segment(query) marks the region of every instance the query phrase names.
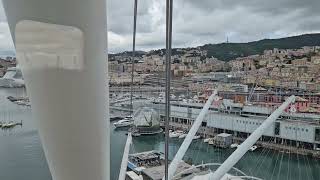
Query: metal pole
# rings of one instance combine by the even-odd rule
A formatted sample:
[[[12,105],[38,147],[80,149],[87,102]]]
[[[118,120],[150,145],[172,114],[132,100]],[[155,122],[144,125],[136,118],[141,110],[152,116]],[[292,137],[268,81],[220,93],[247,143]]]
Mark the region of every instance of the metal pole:
[[[133,45],[132,56],[131,65],[132,63],[131,72],[132,70],[131,75],[131,96],[130,94],[131,115],[133,114],[133,94],[134,78],[134,72],[135,56],[135,46],[136,30],[137,13],[137,5],[138,1],[136,0],[134,0],[134,16],[133,33]]]
[[[128,162],[128,158],[130,149],[130,146],[132,142],[132,138],[131,133],[128,133],[128,135],[124,151],[122,159],[121,166],[119,174],[119,176],[118,180],[125,180],[127,167]]]
[[[291,103],[295,101],[295,96],[290,96],[285,102],[268,117],[251,135],[234,151],[214,173],[210,175],[209,179],[212,180],[219,180],[231,169],[254,144],[263,134],[271,125],[271,124],[275,122],[276,120],[289,105]]]
[[[165,103],[166,103],[165,110],[165,116],[166,114],[165,123],[165,180],[169,180],[168,177],[168,170],[169,164],[168,160],[169,148],[169,131],[170,111],[170,91],[171,71],[171,55],[172,35],[172,6],[173,0],[166,0],[166,90],[165,94],[166,98]]]
[[[198,116],[194,122],[185,139],[179,149],[170,165],[168,175],[168,176],[170,180],[173,176],[177,168],[180,161],[181,161],[189,147],[193,139],[193,138],[201,125],[203,120],[209,109],[209,108],[213,101],[217,93],[216,89],[212,95],[211,95],[201,111]]]

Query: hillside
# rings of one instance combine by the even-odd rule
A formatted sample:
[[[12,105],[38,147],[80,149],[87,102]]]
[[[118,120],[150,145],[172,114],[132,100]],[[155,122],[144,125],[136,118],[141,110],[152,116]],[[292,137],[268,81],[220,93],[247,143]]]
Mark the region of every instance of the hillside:
[[[308,34],[296,36],[277,39],[266,39],[252,42],[244,43],[229,43],[211,44],[207,44],[202,46],[196,47],[202,50],[207,50],[207,57],[215,57],[223,61],[229,61],[234,59],[238,57],[244,57],[257,54],[262,54],[264,50],[272,50],[273,48],[286,49],[295,49],[300,48],[304,46],[320,46],[320,33],[316,34]],[[143,54],[148,56],[153,55],[158,55],[162,56],[165,55],[165,49],[159,49],[157,50],[152,50],[148,52],[141,51],[137,51],[136,54],[137,57],[142,57]],[[172,49],[172,55],[182,55],[186,52],[180,51],[177,49],[184,50],[189,50],[197,48],[195,47],[189,47],[187,48],[176,48]],[[131,51],[125,51],[125,52],[114,54],[109,54],[110,60],[113,60],[113,57],[118,56],[126,57],[130,57],[132,53]]]
[[[208,52],[207,56],[210,57],[212,56],[217,58],[220,60],[228,61],[234,59],[238,57],[247,56],[257,54],[262,54],[264,50],[276,48],[283,49],[295,49],[300,48],[304,46],[320,46],[320,33],[316,34],[307,34],[303,35],[284,38],[278,39],[266,39],[252,42],[244,43],[229,43],[213,44],[209,44],[199,47],[203,50],[207,50]]]

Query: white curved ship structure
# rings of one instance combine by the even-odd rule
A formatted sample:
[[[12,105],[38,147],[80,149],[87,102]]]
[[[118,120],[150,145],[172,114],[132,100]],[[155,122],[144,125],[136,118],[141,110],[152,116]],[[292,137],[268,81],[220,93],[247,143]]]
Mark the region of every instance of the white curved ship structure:
[[[8,68],[6,73],[5,74],[1,79],[0,77],[0,87],[11,88],[16,88],[23,87],[25,86],[24,79],[23,79],[21,71],[19,67],[11,67],[9,68]]]

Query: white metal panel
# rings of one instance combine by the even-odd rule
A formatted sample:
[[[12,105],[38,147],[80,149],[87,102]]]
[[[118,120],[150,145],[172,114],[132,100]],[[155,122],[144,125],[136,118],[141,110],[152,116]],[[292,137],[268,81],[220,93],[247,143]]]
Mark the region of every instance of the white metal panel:
[[[217,128],[230,130],[242,132],[251,133],[258,127],[260,126],[264,119],[251,117],[250,118],[237,115],[226,114],[218,113],[210,113],[206,118],[208,127],[212,127]],[[274,136],[274,122],[263,134],[263,135],[270,136]]]
[[[212,175],[210,175],[210,179],[215,180],[219,180],[237,163],[243,156],[256,142],[263,134],[263,133],[272,123],[276,121],[276,120],[289,105],[290,103],[294,102],[295,98],[295,96],[290,96],[286,101],[269,116],[246,140],[236,149]]]
[[[280,129],[280,137],[286,139],[301,141],[305,142],[314,143],[314,140],[315,128],[313,125],[304,123],[294,122],[281,122]]]

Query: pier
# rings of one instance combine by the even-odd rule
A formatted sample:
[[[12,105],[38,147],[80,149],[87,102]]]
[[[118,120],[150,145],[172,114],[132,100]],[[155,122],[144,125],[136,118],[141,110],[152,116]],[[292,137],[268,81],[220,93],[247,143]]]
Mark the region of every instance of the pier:
[[[275,150],[280,152],[284,151],[284,152],[297,154],[302,155],[309,155],[313,157],[320,158],[320,151],[313,148],[309,149],[304,148],[303,145],[299,146],[299,141],[291,140],[284,139],[279,137],[274,137],[264,136],[258,140],[256,144],[260,147]],[[197,134],[205,138],[210,137],[215,137],[217,134],[225,132],[229,133],[233,135],[233,142],[236,142],[240,143],[244,141],[250,133],[237,132],[228,130],[205,126],[202,126],[198,129]],[[170,128],[174,130],[178,130],[189,131],[192,126],[194,119],[191,117],[188,118],[184,117],[179,117],[174,115],[172,111],[170,124]],[[130,109],[124,107],[110,106],[111,110],[130,112]],[[163,114],[160,112],[160,118],[162,121],[160,124],[161,127],[164,128]],[[269,141],[271,137],[275,139],[273,141]]]
[[[318,158],[320,158],[320,151],[302,148],[303,147],[290,146],[283,144],[275,143],[275,141],[267,141],[267,138],[260,138],[256,143],[257,147],[269,149],[281,152],[292,153],[302,155],[306,155]],[[218,135],[220,131],[217,129],[206,127],[200,127],[197,133],[199,135],[204,138],[209,137],[214,137]],[[191,127],[192,125],[181,124],[181,123],[170,122],[170,128],[174,130],[179,130],[188,131]],[[233,132],[233,142],[241,143],[247,139],[246,137],[238,137],[235,132],[234,134]]]

